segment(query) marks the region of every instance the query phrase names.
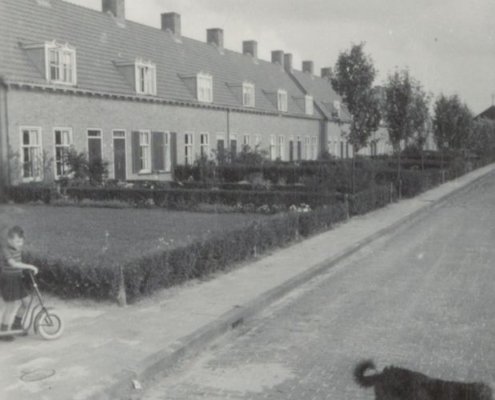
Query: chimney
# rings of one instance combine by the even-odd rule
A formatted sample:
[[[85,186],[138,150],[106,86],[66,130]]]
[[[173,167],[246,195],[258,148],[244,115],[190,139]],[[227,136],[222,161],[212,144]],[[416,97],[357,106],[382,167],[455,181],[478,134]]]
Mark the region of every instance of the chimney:
[[[173,12],[169,12],[171,13],[162,13],[161,16],[161,29],[164,31],[169,31],[175,35],[176,36],[181,36],[181,18],[180,14]]]
[[[293,57],[292,54],[288,53],[287,52],[284,56],[284,67],[286,71],[292,71],[292,61]]]
[[[219,48],[223,50],[224,42],[224,34],[222,29],[218,28],[212,28],[207,30],[207,43],[210,44],[214,45]]]
[[[273,50],[271,54],[272,58],[272,63],[277,63],[282,66],[284,65],[284,52],[281,50],[275,50],[274,52]]]
[[[313,75],[314,71],[314,65],[313,61],[303,61],[302,64],[302,68],[303,72],[308,73],[312,75]]]
[[[125,20],[125,0],[102,0],[102,11],[105,13],[109,12],[113,14],[114,17],[118,19]]]
[[[321,77],[329,79],[331,76],[331,69],[330,67],[326,67],[321,69]]]
[[[258,55],[258,45],[257,41],[252,40],[250,41],[243,41],[243,54],[246,55],[251,55],[252,57],[256,59]]]

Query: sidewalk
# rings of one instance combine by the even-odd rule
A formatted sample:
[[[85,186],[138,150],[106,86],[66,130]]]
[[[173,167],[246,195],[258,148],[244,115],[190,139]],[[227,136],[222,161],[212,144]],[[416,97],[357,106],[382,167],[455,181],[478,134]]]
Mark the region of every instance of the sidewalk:
[[[453,194],[463,190],[470,190],[468,185],[495,171],[495,165],[490,165],[429,191],[414,199],[404,200],[363,216],[357,217],[331,230],[252,262],[234,271],[219,275],[214,279],[169,290],[137,304],[122,308],[113,305],[77,306],[77,303],[56,301],[56,308],[66,321],[66,331],[59,341],[47,342],[36,336],[20,338],[13,343],[0,343],[0,398],[12,400],[31,399],[47,400],[122,399],[139,397],[139,390],[132,389],[132,380],[136,379],[145,386],[147,380],[165,368],[170,367],[183,356],[200,350],[212,340],[287,292],[325,270],[371,241],[390,232],[431,209]]]

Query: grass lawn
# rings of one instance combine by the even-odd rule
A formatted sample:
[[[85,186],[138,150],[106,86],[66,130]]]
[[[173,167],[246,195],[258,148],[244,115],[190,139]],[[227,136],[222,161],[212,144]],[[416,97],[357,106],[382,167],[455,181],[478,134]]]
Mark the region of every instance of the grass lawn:
[[[0,205],[0,229],[13,224],[22,226],[26,234],[26,250],[51,258],[69,259],[74,262],[111,264],[121,262],[141,254],[157,250],[181,246],[196,240],[207,237],[217,232],[232,230],[256,220],[266,218],[261,215],[247,214],[223,214],[178,212],[159,209],[118,209],[98,208],[54,207],[38,205]]]

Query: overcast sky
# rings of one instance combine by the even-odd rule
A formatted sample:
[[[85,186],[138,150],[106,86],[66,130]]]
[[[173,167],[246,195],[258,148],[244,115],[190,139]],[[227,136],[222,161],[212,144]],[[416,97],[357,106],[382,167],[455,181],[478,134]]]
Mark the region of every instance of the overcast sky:
[[[216,27],[224,29],[225,48],[241,52],[243,40],[258,40],[259,58],[270,60],[272,50],[282,50],[293,54],[294,66],[300,70],[302,60],[314,60],[317,73],[322,67],[334,66],[339,52],[348,49],[352,43],[366,42],[365,50],[370,54],[379,73],[377,84],[383,83],[388,74],[396,68],[408,67],[412,75],[420,81],[426,89],[436,96],[442,92],[448,95],[457,93],[477,114],[490,106],[495,92],[495,0],[489,0],[137,0],[126,0],[126,19],[159,28],[161,13],[175,11],[182,15],[182,35],[200,40],[206,40],[206,29]],[[101,10],[101,0],[66,0],[88,7]]]

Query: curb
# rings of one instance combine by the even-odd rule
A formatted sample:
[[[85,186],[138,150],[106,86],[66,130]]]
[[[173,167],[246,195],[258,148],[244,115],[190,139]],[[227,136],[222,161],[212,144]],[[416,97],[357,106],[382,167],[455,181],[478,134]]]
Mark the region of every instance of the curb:
[[[136,390],[131,381],[136,380],[142,383],[147,383],[160,373],[172,369],[183,357],[196,355],[217,338],[235,328],[289,292],[328,270],[344,259],[352,255],[370,243],[402,227],[406,224],[410,224],[446,202],[450,199],[469,189],[495,171],[493,167],[476,178],[463,184],[437,199],[429,201],[419,209],[370,235],[366,238],[352,244],[337,254],[313,266],[304,272],[271,289],[244,305],[235,307],[215,320],[182,339],[171,349],[166,349],[159,351],[136,364],[134,368],[122,371],[118,374],[113,376],[115,382],[109,388],[89,398],[93,400],[129,399],[138,400],[143,394],[143,390]]]

